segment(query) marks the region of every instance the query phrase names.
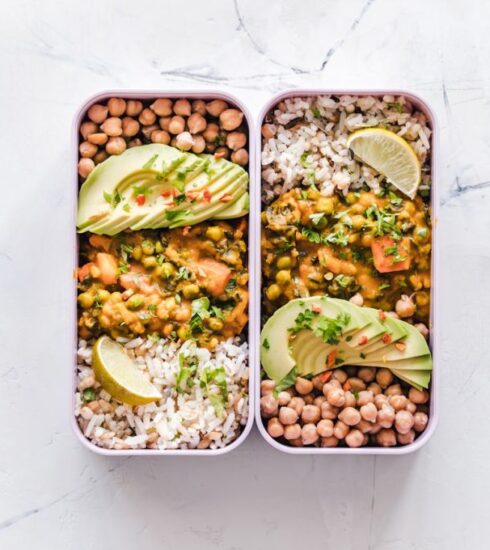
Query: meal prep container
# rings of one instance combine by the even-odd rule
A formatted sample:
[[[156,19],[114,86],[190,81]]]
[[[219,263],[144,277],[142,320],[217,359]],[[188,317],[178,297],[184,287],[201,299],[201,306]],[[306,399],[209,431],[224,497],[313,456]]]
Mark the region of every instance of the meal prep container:
[[[257,259],[260,242],[260,228],[257,224],[257,216],[249,215],[248,249],[249,289],[249,317],[248,330],[249,358],[249,417],[238,438],[225,447],[218,449],[155,450],[151,449],[124,450],[104,449],[94,444],[85,437],[79,427],[74,414],[75,406],[77,351],[78,346],[77,315],[77,295],[76,272],[78,265],[78,236],[76,230],[76,217],[78,193],[78,165],[79,127],[88,109],[94,104],[115,97],[145,101],[166,98],[174,99],[179,98],[211,100],[221,99],[242,111],[248,126],[249,138],[248,142],[249,154],[249,192],[252,199],[260,196],[260,190],[256,181],[255,158],[255,126],[248,110],[239,100],[228,94],[211,91],[174,91],[170,92],[152,91],[127,91],[116,90],[103,92],[91,97],[79,108],[73,121],[72,134],[72,192],[71,199],[73,207],[72,216],[73,240],[73,299],[72,303],[73,337],[72,345],[73,353],[73,370],[70,406],[70,414],[75,434],[84,446],[96,453],[113,457],[126,456],[215,456],[229,452],[241,445],[253,426],[255,379],[259,362],[257,342],[260,323],[259,312],[259,278],[253,275],[258,273]]]
[[[431,192],[432,226],[431,280],[433,285],[437,281],[439,249],[438,240],[438,183],[436,175],[436,169],[438,150],[438,128],[434,113],[424,100],[408,92],[397,90],[342,90],[320,89],[292,89],[276,95],[266,104],[260,113],[255,131],[256,135],[256,160],[254,180],[256,184],[252,202],[250,215],[257,232],[254,241],[257,245],[255,263],[259,272],[261,272],[260,233],[261,195],[260,191],[261,173],[261,151],[262,145],[261,130],[266,114],[278,103],[286,98],[325,95],[350,95],[367,96],[402,95],[426,115],[433,131],[431,138],[431,167],[432,185]],[[438,420],[439,402],[438,390],[439,368],[438,360],[440,352],[438,318],[438,302],[437,289],[431,286],[430,345],[433,356],[433,370],[430,391],[430,401],[429,422],[424,432],[410,445],[386,448],[380,447],[362,447],[358,448],[340,447],[327,448],[313,447],[294,447],[285,445],[272,438],[268,433],[261,419],[260,406],[260,361],[256,361],[257,368],[255,388],[255,412],[258,429],[266,441],[275,448],[286,453],[301,455],[337,455],[341,454],[354,455],[402,455],[416,451],[426,443],[433,433]],[[251,331],[255,351],[260,350],[260,315],[257,315],[257,324]],[[260,297],[255,298],[261,303]]]

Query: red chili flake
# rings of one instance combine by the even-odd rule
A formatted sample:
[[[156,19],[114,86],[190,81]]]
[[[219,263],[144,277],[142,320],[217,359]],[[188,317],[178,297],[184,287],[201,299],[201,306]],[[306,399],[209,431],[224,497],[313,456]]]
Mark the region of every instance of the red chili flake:
[[[378,316],[381,321],[385,320],[386,318],[386,313],[384,311],[380,310],[378,312]]]
[[[315,303],[312,307],[312,311],[315,313],[321,313],[322,310],[320,305],[316,304]]]
[[[196,192],[190,191],[186,193],[186,199],[190,201],[192,201],[196,199],[198,195],[198,193]]]
[[[164,190],[161,194],[162,197],[167,198],[173,195],[173,191],[171,190]]]
[[[384,334],[382,338],[383,343],[388,344],[390,344],[392,340],[392,336],[389,334]]]
[[[319,375],[320,382],[324,384],[330,380],[333,375],[333,372],[331,371],[325,371],[325,372]]]
[[[220,199],[221,202],[226,203],[230,202],[232,199],[233,198],[231,194],[224,194]]]
[[[215,159],[219,159],[224,157],[226,156],[226,152],[222,151],[220,152],[216,152],[214,155]]]
[[[211,192],[207,189],[205,189],[203,193],[203,198],[206,202],[210,202],[212,197],[212,196]]]
[[[406,344],[402,342],[397,342],[396,344],[395,342],[395,347],[400,351],[404,351],[406,348]]]
[[[343,387],[342,385],[344,391],[347,391],[352,389],[352,385],[351,385],[350,381],[347,380],[344,384]]]
[[[365,335],[364,335],[359,339],[358,344],[359,345],[365,345],[368,341],[368,337]]]
[[[335,365],[335,362],[337,354],[337,350],[334,350],[330,352],[327,358],[327,367],[328,369],[332,369]]]
[[[135,199],[137,204],[141,206],[142,205],[144,204],[146,199],[144,195],[142,194],[138,194]]]

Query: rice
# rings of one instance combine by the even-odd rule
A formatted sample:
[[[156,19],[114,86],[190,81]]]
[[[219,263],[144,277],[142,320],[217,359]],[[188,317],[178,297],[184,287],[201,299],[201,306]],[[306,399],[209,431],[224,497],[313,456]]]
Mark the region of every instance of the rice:
[[[115,401],[97,382],[91,367],[93,342],[79,339],[77,374],[78,382],[75,403],[75,414],[82,433],[96,445],[109,449],[200,449],[207,448],[216,449],[226,446],[238,436],[248,417],[248,345],[237,338],[220,343],[213,352],[199,347],[191,340],[180,344],[167,340],[136,338],[132,340],[119,339],[142,372],[162,393],[162,398],[159,402],[133,407]],[[191,383],[177,391],[177,378],[184,362],[196,366]],[[95,399],[87,403],[83,392],[91,388],[95,393]],[[226,384],[206,373],[216,373],[218,368],[223,373]],[[201,383],[203,376],[208,382]],[[215,401],[222,402],[218,408]],[[220,396],[217,401],[212,396]]]
[[[426,115],[417,109],[403,96],[328,96],[296,97],[283,100],[266,117],[266,123],[270,125],[268,130],[275,135],[268,139],[264,138],[261,158],[262,168],[262,199],[267,204],[294,187],[315,184],[323,195],[330,196],[336,191],[346,194],[351,190],[356,190],[366,185],[377,194],[384,177],[371,168],[356,160],[346,145],[349,134],[361,128],[380,127],[393,131],[408,141],[422,164],[422,180],[419,190],[424,192],[430,188],[430,140],[431,132]]]

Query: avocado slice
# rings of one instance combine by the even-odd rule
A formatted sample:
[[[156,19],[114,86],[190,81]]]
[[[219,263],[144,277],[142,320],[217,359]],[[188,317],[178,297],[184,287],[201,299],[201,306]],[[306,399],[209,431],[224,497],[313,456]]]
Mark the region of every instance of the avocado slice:
[[[110,203],[110,198],[115,196],[118,188],[125,180],[136,179],[140,180],[156,177],[163,163],[171,163],[185,158],[186,154],[172,147],[160,144],[151,144],[138,147],[130,148],[120,155],[110,157],[96,167],[82,185],[79,194],[77,221],[77,226],[79,230],[85,229],[101,220],[105,219],[111,215],[113,207]]]
[[[407,323],[401,321],[387,316],[382,322],[387,329],[387,334],[390,338],[386,341],[382,338],[379,340],[372,343],[370,342],[361,350],[366,354],[373,352],[385,347],[390,344],[398,342],[407,336],[408,332],[405,326]]]
[[[368,325],[346,339],[346,346],[353,348],[362,348],[363,350],[369,345],[381,339],[388,329],[379,319],[379,311],[372,308],[361,308],[361,310],[365,316],[369,319],[369,325]],[[359,307],[352,304],[350,305],[353,307]]]
[[[214,215],[213,218],[217,220],[224,220],[242,217],[249,212],[250,199],[248,191],[246,192],[233,203],[219,213]]]
[[[417,389],[421,390],[429,387],[431,376],[431,370],[420,370],[402,369],[400,370],[396,369],[392,369],[393,374],[402,380],[413,386]]]

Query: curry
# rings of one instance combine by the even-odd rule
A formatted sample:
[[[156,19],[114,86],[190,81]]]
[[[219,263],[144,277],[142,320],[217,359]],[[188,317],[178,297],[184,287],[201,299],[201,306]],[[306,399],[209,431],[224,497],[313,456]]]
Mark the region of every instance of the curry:
[[[350,192],[345,196],[339,194],[329,197],[323,196],[312,186],[309,190],[296,188],[282,195],[262,212],[262,244],[264,303],[265,314],[269,315],[280,306],[295,298],[316,295],[327,295],[348,299],[360,292],[366,306],[392,311],[402,295],[413,295],[415,306],[414,318],[424,322],[428,321],[431,280],[430,273],[431,236],[430,208],[419,195],[413,201],[402,195],[385,189],[377,195],[370,191]]]
[[[108,333],[112,338],[151,335],[169,337],[179,341],[194,337],[200,345],[213,349],[220,341],[241,333],[248,320],[247,311],[248,298],[245,236],[247,227],[246,220],[234,223],[216,222],[163,231],[146,231],[122,233],[113,238],[95,235],[81,241],[80,254],[86,261],[78,271],[79,335],[85,339]]]

